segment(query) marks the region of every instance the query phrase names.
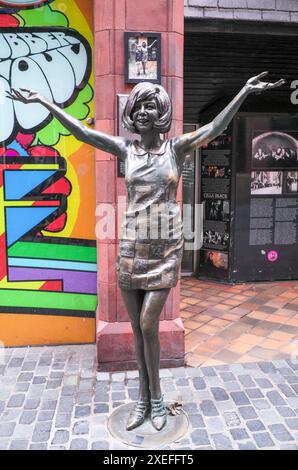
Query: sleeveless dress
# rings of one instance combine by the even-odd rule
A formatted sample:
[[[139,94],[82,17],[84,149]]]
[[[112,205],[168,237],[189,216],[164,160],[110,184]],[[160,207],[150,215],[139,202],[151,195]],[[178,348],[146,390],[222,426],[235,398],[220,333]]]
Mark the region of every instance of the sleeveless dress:
[[[121,289],[133,289],[154,290],[176,286],[183,252],[183,229],[180,206],[176,201],[177,188],[182,171],[182,166],[177,157],[172,144],[172,139],[163,142],[157,152],[148,152],[139,146],[137,141],[130,144],[125,162],[125,178],[128,196],[128,205],[124,222],[121,227],[119,249],[116,264],[118,284]]]

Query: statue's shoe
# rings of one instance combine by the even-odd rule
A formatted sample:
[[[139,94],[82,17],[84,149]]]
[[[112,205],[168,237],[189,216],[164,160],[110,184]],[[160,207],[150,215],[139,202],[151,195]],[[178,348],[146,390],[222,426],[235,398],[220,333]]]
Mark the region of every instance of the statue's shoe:
[[[139,426],[144,422],[149,411],[149,402],[147,402],[139,400],[130,414],[128,419],[126,428],[128,431],[133,429]]]
[[[163,400],[162,396],[160,399],[154,400],[156,399],[151,399],[151,420],[153,427],[159,431],[163,429],[166,424],[167,420],[167,412]]]

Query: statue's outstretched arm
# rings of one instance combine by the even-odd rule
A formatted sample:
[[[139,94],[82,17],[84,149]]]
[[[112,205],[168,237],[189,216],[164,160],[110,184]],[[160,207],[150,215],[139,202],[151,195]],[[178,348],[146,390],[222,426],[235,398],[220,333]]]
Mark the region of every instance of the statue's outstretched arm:
[[[259,75],[248,80],[246,84],[236,96],[213,121],[198,129],[190,133],[185,134],[174,139],[174,147],[178,156],[182,158],[193,149],[207,144],[224,132],[244,101],[249,94],[255,92],[261,92],[268,89],[269,90],[280,86],[286,82],[282,79],[275,83],[263,82],[260,79],[265,76],[269,72],[264,72]]]
[[[58,119],[62,124],[66,128],[79,140],[106,152],[113,154],[124,160],[126,155],[128,144],[130,142],[120,137],[111,136],[102,132],[91,129],[86,126],[80,121],[67,113],[58,106],[48,100],[38,93],[30,90],[23,89],[21,90],[27,94],[24,94],[19,91],[12,89],[11,93],[7,92],[7,96],[12,99],[26,104],[31,103],[39,103],[48,109],[54,117]]]

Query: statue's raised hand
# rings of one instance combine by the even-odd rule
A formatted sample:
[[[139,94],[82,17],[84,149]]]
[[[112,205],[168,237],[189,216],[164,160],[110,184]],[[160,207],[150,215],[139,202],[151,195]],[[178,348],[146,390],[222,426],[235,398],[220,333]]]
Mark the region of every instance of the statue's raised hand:
[[[266,72],[263,72],[257,76],[251,78],[247,81],[246,86],[249,92],[255,92],[259,93],[265,90],[268,90],[279,87],[285,83],[285,79],[280,79],[280,80],[274,83],[266,82],[261,81],[261,77],[262,78],[268,74],[267,70]]]
[[[20,90],[25,93],[22,93],[19,91],[12,88],[10,92],[5,92],[7,93],[7,97],[13,100],[21,102],[25,104],[34,103],[41,103],[43,99],[43,96],[39,93],[38,92],[26,89],[20,89]]]

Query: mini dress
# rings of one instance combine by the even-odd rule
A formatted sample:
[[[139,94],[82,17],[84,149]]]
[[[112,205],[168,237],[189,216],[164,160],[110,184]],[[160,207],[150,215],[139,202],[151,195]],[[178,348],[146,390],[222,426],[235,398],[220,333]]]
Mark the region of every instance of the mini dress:
[[[175,153],[172,140],[164,140],[159,150],[147,152],[135,141],[130,144],[125,161],[125,177],[128,199],[128,204],[124,221],[121,227],[118,254],[116,261],[118,284],[121,289],[132,289],[153,290],[176,287],[183,251],[183,228],[180,205],[176,202],[176,198],[179,180],[182,172],[182,164]]]

